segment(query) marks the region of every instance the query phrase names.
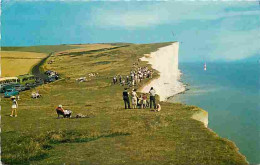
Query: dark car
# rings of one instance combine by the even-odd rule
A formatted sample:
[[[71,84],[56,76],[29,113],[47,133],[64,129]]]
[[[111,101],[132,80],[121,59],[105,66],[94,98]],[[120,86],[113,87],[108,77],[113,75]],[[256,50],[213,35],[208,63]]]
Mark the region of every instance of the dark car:
[[[36,83],[29,83],[25,85],[25,90],[30,90],[31,88],[35,88],[37,86]]]
[[[55,81],[56,79],[54,77],[50,76],[44,80],[44,83],[50,83]]]
[[[44,84],[44,80],[40,79],[42,78],[37,78],[35,82],[37,86]]]
[[[45,72],[46,75],[50,75],[53,71],[49,70]]]
[[[56,79],[54,80],[58,80],[59,79],[59,75],[57,74],[51,76],[54,78]]]
[[[26,87],[20,84],[16,84],[13,86],[17,91],[21,92],[19,91],[25,91],[26,89],[24,88]]]

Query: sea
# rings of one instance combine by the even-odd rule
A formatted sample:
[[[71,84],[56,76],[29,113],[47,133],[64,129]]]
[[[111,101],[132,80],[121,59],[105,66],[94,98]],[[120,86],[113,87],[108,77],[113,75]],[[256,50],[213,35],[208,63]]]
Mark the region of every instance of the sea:
[[[183,84],[186,84],[187,91],[170,98],[168,101],[173,102],[180,102],[189,105],[194,105],[202,108],[209,112],[209,123],[208,127],[218,134],[220,136],[228,139],[234,142],[244,156],[245,155],[250,164],[260,164],[260,105],[260,63],[254,62],[215,62],[207,63],[207,70],[204,72],[204,62],[194,62],[192,63],[180,63],[179,68],[182,73],[181,80]]]

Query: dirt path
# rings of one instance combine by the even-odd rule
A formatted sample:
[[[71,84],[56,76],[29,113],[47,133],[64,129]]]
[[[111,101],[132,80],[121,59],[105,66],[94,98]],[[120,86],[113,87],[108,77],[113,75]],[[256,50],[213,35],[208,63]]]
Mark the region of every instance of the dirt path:
[[[36,77],[40,77],[40,78],[44,79],[48,76],[46,75],[45,75],[41,67],[45,62],[53,53],[50,53],[47,57],[43,59],[36,65],[32,68],[32,74],[36,76]]]

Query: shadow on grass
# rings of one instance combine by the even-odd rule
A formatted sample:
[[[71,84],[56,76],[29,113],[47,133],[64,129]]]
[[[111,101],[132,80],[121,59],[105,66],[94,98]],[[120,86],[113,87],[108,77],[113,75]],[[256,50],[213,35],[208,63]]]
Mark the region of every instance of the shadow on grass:
[[[69,143],[84,143],[93,141],[97,140],[101,138],[109,138],[121,136],[126,136],[130,135],[130,133],[116,132],[113,133],[105,135],[101,135],[93,137],[88,137],[74,138],[70,138],[60,139],[56,140],[58,139],[53,140],[55,139],[50,140],[50,144],[54,144]]]
[[[39,161],[44,159],[49,158],[48,151],[52,149],[57,145],[67,143],[85,143],[97,140],[101,138],[111,138],[121,136],[127,136],[131,133],[123,132],[109,132],[104,134],[93,136],[75,131],[51,131],[46,133],[35,136],[18,135],[18,133],[14,132],[5,133],[5,137],[9,136],[10,138],[6,139],[2,139],[5,141],[2,147],[2,162],[5,164],[19,164],[28,165],[32,163],[32,161]]]
[[[81,55],[94,53],[99,52],[110,50],[119,49],[117,48],[127,47],[131,45],[121,45],[123,46],[119,46],[110,48],[105,48],[93,50],[83,51],[77,52],[73,52],[61,55],[58,56],[68,56],[69,55],[74,57],[77,56]]]
[[[81,117],[74,116],[63,118],[65,117],[57,117],[54,119],[83,119],[92,118],[96,116],[90,115],[87,116],[79,116]]]

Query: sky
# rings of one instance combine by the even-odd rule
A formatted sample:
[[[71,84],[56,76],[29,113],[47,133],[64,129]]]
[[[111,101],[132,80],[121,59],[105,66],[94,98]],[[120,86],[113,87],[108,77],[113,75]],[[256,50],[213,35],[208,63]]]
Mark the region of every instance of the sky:
[[[180,41],[179,57],[180,61],[224,61],[245,60],[254,57],[260,56],[260,4],[256,1],[65,1],[12,1],[4,0],[2,3],[1,26],[1,42],[2,46],[19,46],[42,45],[74,44],[81,43],[109,43],[113,42],[148,43],[152,43],[174,41]]]

